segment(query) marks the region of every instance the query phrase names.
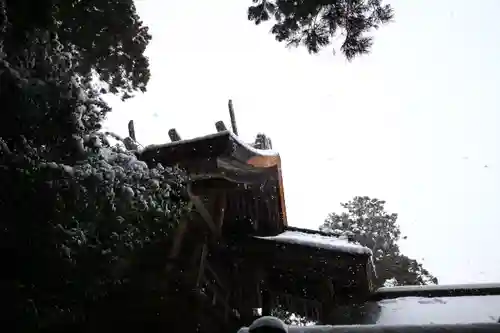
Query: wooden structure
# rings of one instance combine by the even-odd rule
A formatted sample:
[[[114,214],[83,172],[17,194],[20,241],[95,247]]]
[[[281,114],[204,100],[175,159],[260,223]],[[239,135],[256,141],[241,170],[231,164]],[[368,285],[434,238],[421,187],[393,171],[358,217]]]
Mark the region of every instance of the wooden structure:
[[[269,148],[271,142],[261,136],[257,144],[245,144],[220,121],[216,125],[218,132],[210,135],[189,140],[183,140],[174,128],[168,132],[172,142],[167,144],[147,147],[140,154],[140,158],[150,165],[178,166],[186,170],[189,176],[188,192],[193,209],[191,216],[180,224],[169,252],[169,274],[180,274],[179,279],[189,290],[193,290],[222,321],[237,320],[238,325],[251,323],[255,315],[255,309],[262,309],[262,314],[267,314],[273,306],[279,305],[290,311],[327,323],[330,311],[336,304],[356,301],[365,297],[370,292],[371,253],[368,249],[319,232],[288,227],[287,221],[280,156],[271,150],[254,147]]]

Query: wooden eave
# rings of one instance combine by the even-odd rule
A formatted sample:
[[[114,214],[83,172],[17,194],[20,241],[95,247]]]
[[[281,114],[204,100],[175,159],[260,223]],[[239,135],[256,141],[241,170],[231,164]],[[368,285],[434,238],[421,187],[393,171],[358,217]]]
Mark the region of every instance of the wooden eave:
[[[249,237],[240,241],[231,249],[236,252],[235,257],[243,258],[246,266],[251,267],[253,271],[263,272],[271,292],[275,294],[286,294],[297,300],[306,299],[323,304],[334,304],[346,302],[362,298],[369,293],[370,269],[370,253],[357,253],[327,249],[294,243],[283,243],[264,238]]]
[[[256,197],[260,200],[267,200],[273,203],[271,208],[275,215],[279,215],[279,223],[269,228],[275,232],[279,232],[287,226],[286,211],[284,199],[283,183],[281,173],[281,161],[279,155],[266,150],[259,150],[242,142],[232,133],[228,131],[223,131],[217,133],[188,140],[181,140],[162,145],[155,145],[147,147],[139,154],[139,158],[151,166],[155,166],[159,163],[165,166],[177,166],[187,171],[190,181],[190,190],[195,201],[200,196],[216,196],[222,193],[241,193],[242,190],[253,194],[249,197]],[[236,196],[228,195],[227,205],[231,207],[231,201],[238,200],[248,200],[240,195]],[[260,191],[255,190],[260,188],[268,190]],[[260,223],[267,223],[264,218]],[[242,204],[238,203],[233,208]],[[231,215],[225,218],[230,219]]]
[[[315,275],[319,274],[325,278],[340,279],[348,278],[350,268],[363,266],[368,267],[370,260],[370,255],[349,253],[305,246],[298,244],[290,244],[278,243],[263,239],[253,238],[238,244],[240,255],[246,257],[253,266],[260,267],[270,271],[276,270],[293,272],[298,275],[303,274],[308,274]]]
[[[182,140],[160,145],[152,145],[147,147],[139,154],[141,159],[147,163],[153,165],[160,163],[165,166],[169,166],[178,165],[182,167],[189,167],[195,164],[203,163],[207,161],[219,159],[236,171],[249,172],[266,172],[266,169],[279,166],[279,155],[275,154],[267,154],[266,151],[256,149],[240,141],[235,135],[228,131],[223,131],[209,135],[187,140]]]

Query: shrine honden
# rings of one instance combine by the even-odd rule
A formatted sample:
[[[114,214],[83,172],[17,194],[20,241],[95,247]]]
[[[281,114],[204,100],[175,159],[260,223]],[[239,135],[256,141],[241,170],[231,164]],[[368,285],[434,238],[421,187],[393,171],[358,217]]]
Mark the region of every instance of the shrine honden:
[[[182,221],[176,229],[166,257],[168,279],[177,282],[169,289],[186,291],[190,296],[187,307],[196,307],[209,314],[212,322],[200,325],[202,332],[204,326],[213,326],[215,322],[236,327],[250,324],[258,315],[269,315],[272,309],[278,307],[324,324],[335,324],[331,311],[339,306],[363,302],[372,291],[371,280],[374,273],[370,250],[339,236],[288,226],[280,156],[272,150],[271,142],[263,136],[258,136],[256,142],[250,144],[242,142],[238,137],[231,102],[230,109],[233,131],[228,131],[222,121],[216,122],[216,133],[184,141],[174,128],[169,131],[171,142],[161,145],[149,146],[142,150],[139,157],[149,165],[178,166],[186,171],[189,178],[188,193],[192,210],[188,218]],[[191,317],[182,312],[190,310],[178,308],[178,316]]]

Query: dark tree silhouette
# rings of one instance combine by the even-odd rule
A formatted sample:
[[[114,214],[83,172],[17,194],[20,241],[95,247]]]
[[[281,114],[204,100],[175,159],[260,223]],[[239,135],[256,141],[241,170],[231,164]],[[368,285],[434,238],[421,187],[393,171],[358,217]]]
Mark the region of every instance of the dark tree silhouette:
[[[160,166],[150,169],[128,150],[110,146],[104,135],[98,132],[99,123],[110,109],[100,97],[101,92],[90,81],[93,71],[110,84],[110,90],[126,94],[134,90],[144,90],[149,76],[147,61],[142,52],[149,38],[135,13],[132,1],[116,1],[0,0],[0,103],[2,111],[0,125],[0,241],[0,256],[3,266],[0,284],[2,312],[0,318],[4,330],[8,327],[21,332],[70,332],[124,330],[132,320],[140,322],[145,318],[162,318],[165,303],[159,291],[165,278],[164,270],[165,246],[161,246],[185,210],[182,173]],[[147,307],[139,302],[148,300]]]
[[[352,60],[355,56],[369,53],[374,40],[367,34],[372,30],[391,21],[393,17],[393,10],[390,5],[382,4],[382,0],[253,0],[254,5],[250,6],[248,10],[248,19],[258,24],[270,20],[274,22],[271,32],[279,42],[284,42],[289,46],[305,46],[310,53],[317,53],[323,48],[331,44],[334,38],[339,35],[343,35],[343,41],[340,49],[348,60]]]
[[[57,35],[59,41],[71,55],[71,60],[74,66],[73,70],[88,81],[97,76],[109,85],[109,90],[114,93],[121,93],[122,97],[127,98],[134,90],[145,91],[150,75],[148,59],[143,54],[151,38],[147,28],[139,18],[133,0],[107,1],[91,0],[87,1],[71,0],[7,0],[2,2],[4,15],[8,20],[8,24],[4,24],[5,30],[2,37],[5,55],[9,61],[13,62],[21,56],[26,45],[32,42],[31,37],[33,31],[45,31],[53,35]]]

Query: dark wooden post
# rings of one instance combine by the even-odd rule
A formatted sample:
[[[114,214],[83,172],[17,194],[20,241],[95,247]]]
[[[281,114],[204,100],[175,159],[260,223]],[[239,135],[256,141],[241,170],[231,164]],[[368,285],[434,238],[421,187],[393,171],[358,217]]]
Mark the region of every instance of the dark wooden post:
[[[238,131],[237,128],[235,115],[233,105],[232,100],[229,100],[228,105],[230,115],[232,130],[235,135],[238,135]]]
[[[129,136],[132,140],[137,141],[136,139],[135,132],[134,121],[132,120],[130,120],[128,124],[128,126]]]
[[[179,141],[181,140],[181,138],[179,134],[175,128],[173,128],[168,131],[168,134],[172,142]]]
[[[223,121],[217,121],[215,124],[217,132],[219,132],[226,131],[227,129]]]
[[[271,316],[272,304],[271,294],[266,284],[264,284],[262,290],[262,315],[265,316]]]
[[[268,281],[267,272],[266,272],[262,270],[259,275],[259,277],[261,281],[260,286],[261,300],[262,312],[262,316],[270,316],[271,314],[272,307],[273,303],[270,290]]]

